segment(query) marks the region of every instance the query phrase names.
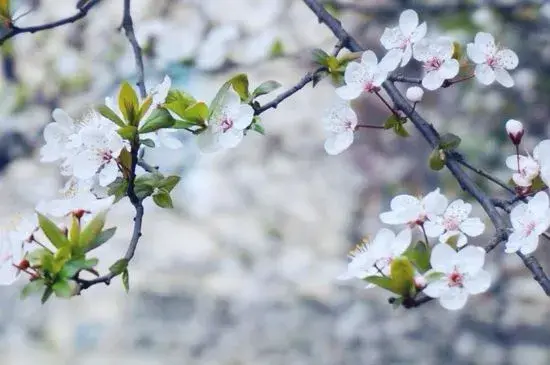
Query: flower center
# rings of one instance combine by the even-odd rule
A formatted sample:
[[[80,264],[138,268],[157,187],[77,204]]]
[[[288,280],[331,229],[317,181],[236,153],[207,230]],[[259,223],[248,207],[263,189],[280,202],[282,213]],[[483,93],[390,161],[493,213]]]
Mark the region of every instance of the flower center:
[[[428,72],[437,70],[442,66],[443,62],[442,60],[436,57],[431,57],[431,58],[427,60],[424,64],[424,69]]]
[[[403,50],[411,43],[411,39],[410,38],[412,37],[408,36],[410,37],[405,37],[402,41],[402,42],[399,48]]]
[[[102,150],[104,151],[100,151],[100,155],[103,161],[106,163],[112,160],[113,156],[112,157],[112,152],[109,150]]]
[[[526,236],[530,236],[534,231],[536,227],[536,223],[532,221],[526,224],[524,228],[524,235]]]
[[[444,223],[444,227],[449,231],[454,231],[458,230],[459,226],[459,222],[460,223],[457,217],[449,217],[445,219]]]
[[[498,66],[499,62],[498,58],[494,56],[490,55],[492,56],[487,56],[486,62],[488,66],[489,66],[494,69],[494,68]]]
[[[230,119],[226,117],[227,118],[224,118],[220,124],[223,134],[232,128],[233,128],[233,121]]]
[[[372,93],[377,91],[380,89],[377,86],[373,85],[372,81],[370,81],[366,83],[364,87],[364,91]]]
[[[455,269],[452,273],[448,275],[449,285],[451,287],[463,287],[463,284],[464,276]]]

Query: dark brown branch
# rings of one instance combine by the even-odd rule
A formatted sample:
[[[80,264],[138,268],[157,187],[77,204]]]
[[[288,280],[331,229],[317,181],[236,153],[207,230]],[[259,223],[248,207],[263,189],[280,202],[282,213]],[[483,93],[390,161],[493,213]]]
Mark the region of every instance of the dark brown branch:
[[[445,161],[446,166],[453,175],[463,190],[473,196],[482,207],[491,220],[499,237],[498,241],[494,245],[507,239],[507,234],[509,227],[508,223],[500,214],[490,197],[485,194],[462,169],[453,154],[450,154]],[[440,136],[433,126],[417,113],[391,81],[384,81],[383,87],[392,100],[397,108],[404,112],[431,147],[434,148],[440,144]],[[324,23],[343,44],[352,52],[362,52],[363,48],[350,36],[342,26],[340,21],[336,19],[316,0],[303,0],[306,5],[315,13],[321,23]],[[547,295],[550,296],[550,280],[534,256],[527,256],[518,252],[517,254],[522,260],[524,264],[531,272],[534,278],[539,284]]]
[[[37,32],[51,29],[55,28],[71,23],[75,22],[80,19],[86,16],[89,10],[102,1],[100,0],[90,0],[90,1],[81,6],[78,6],[78,12],[72,16],[58,20],[54,22],[40,25],[25,27],[17,27],[16,25],[12,24],[9,31],[0,38],[0,45],[4,43],[7,40],[19,34],[26,33],[33,33]]]
[[[139,45],[136,38],[133,25],[133,21],[131,15],[131,0],[124,0],[124,10],[122,23],[121,28],[124,29],[127,38],[132,47],[134,55],[138,77],[137,85],[139,89],[142,99],[144,99],[147,94],[145,86],[144,77],[144,67],[141,47]]]

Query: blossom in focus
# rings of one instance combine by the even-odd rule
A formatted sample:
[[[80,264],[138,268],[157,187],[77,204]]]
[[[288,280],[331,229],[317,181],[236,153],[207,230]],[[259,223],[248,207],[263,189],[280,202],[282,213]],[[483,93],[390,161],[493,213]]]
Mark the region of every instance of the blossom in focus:
[[[380,40],[383,46],[388,50],[397,50],[398,52],[394,54],[398,57],[402,67],[408,64],[412,56],[413,45],[421,40],[426,34],[427,30],[427,26],[425,22],[419,24],[418,14],[413,10],[408,9],[402,12],[399,19],[399,26],[392,28],[386,28],[383,33]]]
[[[441,216],[430,217],[430,219],[423,224],[428,237],[439,237],[440,242],[445,243],[451,238],[457,237],[457,246],[461,247],[467,244],[467,236],[476,237],[482,234],[485,228],[484,224],[478,217],[469,217],[472,209],[472,205],[459,199],[452,202],[449,205]]]
[[[544,192],[539,192],[526,203],[521,202],[513,208],[510,214],[510,219],[512,224],[513,230],[506,243],[505,253],[513,253],[519,251],[526,255],[535,251],[538,245],[539,236],[550,227],[550,211],[548,194]]]
[[[446,197],[440,193],[440,189],[437,188],[421,199],[410,195],[399,195],[393,198],[390,203],[391,211],[380,213],[380,218],[383,223],[394,225],[403,224],[407,224],[411,226],[423,224],[428,218],[442,215],[445,211],[449,202]]]
[[[494,82],[495,80],[505,87],[513,87],[514,81],[507,70],[514,70],[518,65],[519,61],[516,53],[509,49],[501,48],[496,45],[494,38],[490,33],[480,32],[475,35],[474,43],[467,44],[467,53],[469,58],[476,64],[475,73],[476,78],[484,85],[488,85]]]
[[[356,247],[349,255],[350,260],[346,272],[338,277],[339,280],[346,280],[354,278],[364,279],[369,276],[389,275],[390,271],[390,266],[393,259],[402,255],[410,245],[411,241],[411,230],[407,228],[397,234],[386,228],[381,228],[371,242],[366,241]]]
[[[63,159],[67,156],[69,147],[72,145],[71,138],[78,130],[78,125],[64,110],[57,108],[52,112],[52,116],[55,122],[49,123],[45,128],[43,134],[44,134],[45,144],[40,151],[42,162],[52,162]]]
[[[505,128],[507,133],[509,137],[515,145],[519,145],[521,142],[522,138],[524,134],[524,129],[523,124],[519,121],[512,119],[511,119],[506,122]]]
[[[326,152],[331,155],[336,155],[347,149],[352,143],[354,139],[354,132],[358,122],[357,116],[347,101],[337,101],[326,113],[323,119],[324,124],[324,128],[327,134],[327,138],[324,145]]]
[[[343,100],[351,100],[357,98],[364,92],[372,93],[377,92],[382,84],[386,79],[389,73],[394,70],[397,64],[392,57],[386,56],[379,63],[377,57],[373,51],[368,50],[363,53],[361,58],[361,62],[350,62],[346,67],[344,75],[345,85],[337,88],[336,92]]]
[[[469,246],[457,252],[447,244],[440,243],[435,246],[431,253],[430,262],[432,269],[424,275],[429,278],[435,275],[436,279],[428,279],[428,285],[422,290],[425,294],[433,298],[439,298],[439,303],[445,308],[451,310],[457,310],[463,308],[467,301],[469,295],[479,294],[488,290],[491,280],[490,274],[483,269],[485,257],[485,252],[482,248],[474,246]]]
[[[208,125],[207,130],[198,135],[197,141],[200,148],[203,152],[214,152],[223,149],[234,148],[240,143],[244,135],[244,131],[252,122],[254,111],[250,105],[246,104],[242,104],[239,95],[231,89],[226,94],[222,101],[213,112],[207,123]]]
[[[435,40],[423,39],[415,45],[413,52],[414,58],[423,63],[425,74],[422,80],[422,86],[429,90],[435,90],[442,86],[443,82],[447,79],[451,79],[457,75],[459,71],[459,63],[456,59],[452,58],[453,52],[453,45],[450,39],[444,38],[439,38]]]

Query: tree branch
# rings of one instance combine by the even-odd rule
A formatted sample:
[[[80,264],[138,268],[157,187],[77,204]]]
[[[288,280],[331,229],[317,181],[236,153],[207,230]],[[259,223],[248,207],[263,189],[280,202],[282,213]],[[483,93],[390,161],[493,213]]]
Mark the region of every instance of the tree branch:
[[[98,4],[102,0],[90,0],[90,1],[81,6],[77,5],[78,11],[75,15],[55,21],[55,22],[34,26],[24,27],[18,27],[12,23],[9,28],[10,30],[0,38],[0,46],[7,40],[19,34],[26,33],[33,33],[41,31],[55,28],[71,23],[75,22],[80,19],[86,16],[89,10]]]
[[[491,220],[499,236],[499,241],[494,246],[500,242],[507,239],[507,233],[509,228],[508,224],[500,214],[490,197],[482,191],[466,173],[460,168],[460,163],[453,154],[449,154],[445,161],[447,167],[453,175],[463,190],[469,193],[482,207]],[[440,136],[433,126],[417,113],[391,81],[387,80],[382,85],[386,92],[393,101],[397,108],[404,112],[431,147],[434,148],[439,145],[440,140]],[[347,48],[352,52],[361,52],[365,50],[345,31],[340,22],[336,19],[316,0],[303,0],[306,5],[315,13],[318,18],[320,23],[324,23],[341,42]],[[550,296],[550,280],[534,256],[527,256],[518,252],[517,254],[521,259],[526,267],[530,270],[534,278],[543,289],[546,295]]]
[[[124,10],[122,23],[121,28],[124,29],[127,38],[132,47],[134,55],[138,77],[137,85],[139,89],[142,99],[144,99],[147,94],[145,86],[144,77],[144,67],[141,47],[139,45],[136,38],[133,25],[133,21],[131,15],[131,0],[124,0]]]

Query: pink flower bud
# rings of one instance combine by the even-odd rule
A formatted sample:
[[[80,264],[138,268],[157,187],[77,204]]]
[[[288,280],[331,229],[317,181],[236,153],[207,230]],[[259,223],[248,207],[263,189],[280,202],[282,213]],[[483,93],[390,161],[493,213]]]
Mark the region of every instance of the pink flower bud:
[[[515,145],[519,145],[523,136],[524,132],[523,124],[519,121],[512,119],[511,119],[506,122],[506,130],[508,135],[512,141]]]
[[[415,103],[421,101],[423,97],[424,93],[423,89],[422,88],[417,86],[412,86],[414,87],[409,87],[406,92],[406,96],[408,100]]]
[[[421,275],[416,275],[413,280],[414,280],[415,287],[418,289],[422,289],[423,288],[427,285],[427,281],[425,277]]]

